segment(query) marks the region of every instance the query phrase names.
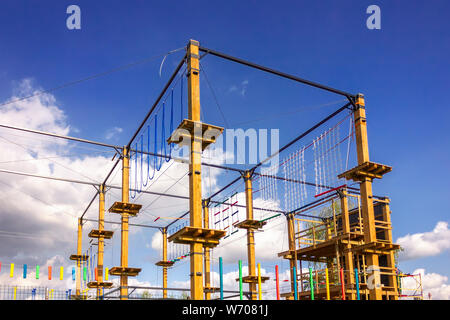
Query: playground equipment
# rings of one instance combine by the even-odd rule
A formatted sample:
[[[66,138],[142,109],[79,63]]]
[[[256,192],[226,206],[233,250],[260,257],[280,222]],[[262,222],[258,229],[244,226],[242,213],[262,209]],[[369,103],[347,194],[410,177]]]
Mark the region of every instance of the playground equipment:
[[[397,269],[398,291],[399,299],[406,300],[424,300],[423,294],[422,277],[420,273],[414,274],[404,273]]]
[[[86,299],[82,284],[88,278],[85,264],[91,261],[92,252],[82,254],[82,228],[85,221],[84,215],[99,195],[98,228],[90,230],[89,237],[98,240],[95,275],[87,284],[87,289],[96,289],[98,299],[112,297],[124,300],[130,298],[129,289],[148,289],[128,286],[128,277],[139,275],[141,269],[128,267],[128,240],[129,218],[137,216],[143,205],[132,203],[141,193],[189,201],[189,210],[166,225],[147,225],[162,232],[162,259],[155,264],[162,268],[163,287],[150,290],[161,290],[164,298],[168,298],[167,291],[178,289],[167,287],[168,269],[182,259],[190,258],[190,299],[211,299],[211,293],[220,292],[220,299],[224,298],[222,274],[220,289],[211,286],[211,251],[223,241],[241,230],[246,232],[248,275],[242,275],[242,261],[239,261],[239,293],[241,300],[246,294],[252,301],[262,297],[261,287],[269,278],[261,275],[255,254],[255,232],[262,231],[271,220],[285,216],[288,229],[289,250],[277,255],[289,261],[291,278],[291,292],[279,293],[278,268],[276,269],[277,297],[295,300],[308,299],[398,299],[398,292],[395,270],[394,251],[400,247],[392,243],[389,198],[372,195],[372,182],[391,171],[391,167],[370,161],[367,134],[364,95],[352,94],[262,66],[203,47],[196,40],[190,40],[183,56],[167,83],[127,145],[122,147],[28,129],[5,127],[85,143],[90,143],[115,150],[118,158],[102,184],[52,178],[61,181],[94,185],[97,192],[78,221],[77,252],[69,257],[77,263],[75,299]],[[250,169],[240,169],[204,162],[201,157],[205,149],[216,142],[224,128],[201,122],[200,97],[200,59],[205,55],[214,56],[343,97],[346,103]],[[165,162],[172,160],[182,163],[189,162],[189,196],[152,192],[145,188]],[[121,201],[115,201],[108,211],[120,215],[121,235],[120,265],[104,272],[104,241],[113,237],[113,232],[104,229],[104,200],[106,189],[121,189]],[[226,170],[238,177],[207,198],[202,193],[202,166]],[[294,151],[281,163],[268,168],[261,167],[268,161],[314,132],[320,130],[347,110],[348,115],[319,134],[308,144]],[[244,183],[245,204],[239,203],[232,192],[225,200],[218,201],[216,197],[238,182]],[[106,184],[120,162],[122,166],[122,185],[118,187]],[[174,158],[170,152],[174,144],[189,149],[189,158]],[[357,165],[348,171],[350,142],[355,137]],[[180,124],[174,129],[176,99],[173,95],[178,85],[180,89]],[[258,207],[254,205],[254,195],[258,191],[266,205]],[[108,279],[109,275],[120,277],[120,285],[116,289]],[[0,170],[4,173],[51,179],[43,176]],[[348,142],[347,157],[343,160],[341,149],[344,142]],[[349,135],[343,138],[342,132],[347,119]],[[284,205],[280,199],[280,185],[284,187]],[[304,273],[302,263],[314,264]],[[153,222],[163,223],[164,217],[156,216]],[[239,217],[239,208],[245,209],[245,217]],[[186,112],[183,101],[185,96],[188,100]],[[183,77],[187,79],[187,87],[183,87]],[[317,214],[317,209],[323,209],[324,215]],[[254,189],[254,182],[259,183],[259,190]],[[248,292],[244,292],[243,284],[248,285]],[[314,182],[306,180],[314,174]],[[284,176],[276,175],[281,168]],[[150,141],[155,141],[152,151]],[[222,259],[219,266],[222,273]],[[359,188],[351,187],[359,183]]]

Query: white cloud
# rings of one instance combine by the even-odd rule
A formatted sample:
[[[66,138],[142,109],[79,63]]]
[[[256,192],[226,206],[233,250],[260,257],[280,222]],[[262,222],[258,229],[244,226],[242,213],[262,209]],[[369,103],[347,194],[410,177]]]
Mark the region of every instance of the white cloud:
[[[408,260],[438,255],[450,249],[450,232],[447,222],[439,221],[433,230],[428,232],[412,234],[408,234],[397,239],[396,243],[400,244],[404,251],[401,252],[399,256],[400,260]]]
[[[228,90],[230,93],[233,92],[238,92],[241,96],[245,96],[247,91],[247,89],[249,82],[248,80],[244,80],[238,85],[231,85]]]
[[[110,140],[115,137],[119,134],[123,132],[123,129],[119,127],[114,127],[106,131],[105,138],[108,140]]]

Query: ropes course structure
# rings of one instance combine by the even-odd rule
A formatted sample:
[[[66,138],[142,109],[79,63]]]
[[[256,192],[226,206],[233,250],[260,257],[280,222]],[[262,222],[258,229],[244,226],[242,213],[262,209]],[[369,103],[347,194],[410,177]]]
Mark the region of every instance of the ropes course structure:
[[[70,299],[88,299],[90,290],[96,290],[96,299],[133,299],[135,290],[150,290],[161,293],[162,298],[169,298],[168,291],[189,292],[190,299],[224,299],[223,292],[253,300],[262,299],[263,288],[270,280],[277,280],[277,299],[283,297],[290,300],[309,299],[398,299],[394,252],[400,247],[392,243],[389,198],[372,194],[372,182],[389,172],[393,168],[369,160],[364,96],[343,91],[269,68],[204,47],[194,40],[190,40],[181,59],[158,96],[126,145],[121,146],[29,129],[0,124],[1,128],[106,148],[114,153],[113,164],[103,181],[83,181],[0,169],[0,173],[93,186],[96,192],[78,219],[76,252],[69,257],[75,264],[76,288]],[[221,115],[228,126],[225,116],[200,61],[206,56],[212,56],[342,97],[346,103],[251,167],[226,166],[205,154],[209,146],[214,146],[225,129],[203,122],[200,104],[200,73],[204,75]],[[161,233],[161,254],[156,266],[162,267],[162,287],[129,286],[128,278],[138,276],[143,269],[129,266],[129,226],[154,229]],[[255,246],[259,235],[279,226],[286,227],[288,249],[276,255],[289,263],[290,279],[282,279],[291,286],[282,286],[287,292],[280,292],[277,264],[276,279],[263,275],[256,261]],[[247,275],[243,274],[242,261],[239,259],[239,291],[223,289],[223,258],[214,259],[216,251],[245,237],[247,242]],[[189,259],[190,289],[168,287],[168,271],[183,264]],[[120,231],[120,265],[104,268],[105,240],[117,238]],[[82,252],[83,226],[88,222],[96,222],[98,227],[89,231],[90,247]],[[226,184],[215,184],[212,190],[212,173],[214,169],[234,178]],[[98,199],[98,219],[84,217]],[[216,263],[220,273],[220,285],[216,285],[211,275]],[[121,168],[121,186],[112,183]],[[129,223],[138,217],[150,219],[141,223]],[[371,274],[375,273],[375,286],[368,285]],[[105,211],[119,218],[105,220]],[[107,249],[115,261],[112,242]],[[120,230],[108,230],[105,226],[120,226]],[[267,163],[280,155],[281,161]],[[110,281],[111,276],[119,277],[118,281]],[[350,151],[353,143],[357,153]],[[242,289],[248,284],[248,292]]]

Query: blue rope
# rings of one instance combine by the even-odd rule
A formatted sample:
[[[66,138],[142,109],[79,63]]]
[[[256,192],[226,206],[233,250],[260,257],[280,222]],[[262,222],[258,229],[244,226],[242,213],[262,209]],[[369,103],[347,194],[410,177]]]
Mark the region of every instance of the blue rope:
[[[153,156],[153,170],[151,178],[149,174],[150,166],[150,156],[149,154],[147,158],[148,162],[147,164],[148,166],[148,173],[147,175],[149,180],[152,180],[154,178],[155,172],[156,160],[156,156]],[[150,150],[150,128],[149,126],[147,127],[148,131],[148,144],[147,148],[149,152]]]
[[[143,156],[142,154],[141,163],[141,176],[143,187],[146,187],[148,183],[148,176],[149,170],[147,170],[147,176],[145,180],[143,178]],[[143,144],[144,140],[142,135],[141,144],[141,151],[145,150]],[[149,159],[149,155],[147,153],[147,159]],[[148,160],[147,162],[149,162]],[[148,130],[148,127],[147,128]]]

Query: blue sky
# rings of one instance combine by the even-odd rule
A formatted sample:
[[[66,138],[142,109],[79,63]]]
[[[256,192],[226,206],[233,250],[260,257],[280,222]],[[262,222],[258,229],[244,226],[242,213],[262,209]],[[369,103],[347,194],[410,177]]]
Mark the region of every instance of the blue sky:
[[[6,0],[0,4],[0,101],[8,99],[19,82],[25,78],[32,78],[37,86],[45,89],[184,46],[189,39],[196,39],[204,46],[353,93],[362,92],[366,99],[371,160],[393,166],[393,172],[374,184],[374,193],[392,198],[393,239],[409,234],[431,231],[439,220],[448,222],[450,143],[448,130],[450,89],[449,84],[450,29],[448,25],[449,1],[443,1],[232,1],[197,1],[193,3],[178,1],[40,1]],[[117,126],[124,130],[113,143],[125,144],[146,113],[181,56],[181,51],[166,58],[161,78],[158,73],[161,59],[53,92],[73,129],[72,134],[89,139],[104,141],[107,130]],[[299,108],[339,100],[339,97],[210,57],[202,61],[221,102],[227,121],[231,124],[244,122],[254,115],[272,115]],[[313,112],[301,112],[298,117],[268,118],[248,125],[258,128],[281,128],[280,141],[284,143],[336,108],[332,105]],[[450,277],[447,266],[450,258],[448,251],[436,256],[405,262],[400,266],[409,271],[421,267]],[[81,7],[82,30],[67,30],[66,25],[66,7],[75,3]],[[381,30],[367,30],[366,25],[366,7],[375,3],[381,7]],[[210,97],[205,97],[204,110],[209,122],[224,125]],[[229,95],[231,86],[242,87],[244,81],[248,81],[245,98]]]

